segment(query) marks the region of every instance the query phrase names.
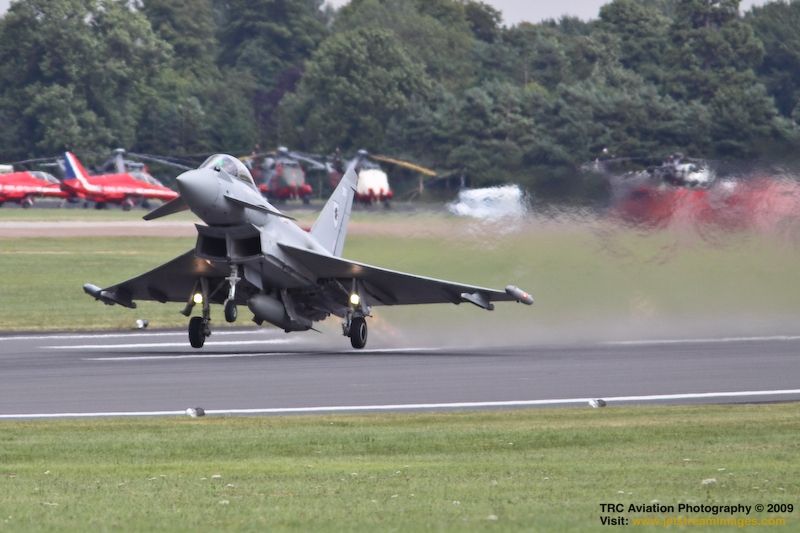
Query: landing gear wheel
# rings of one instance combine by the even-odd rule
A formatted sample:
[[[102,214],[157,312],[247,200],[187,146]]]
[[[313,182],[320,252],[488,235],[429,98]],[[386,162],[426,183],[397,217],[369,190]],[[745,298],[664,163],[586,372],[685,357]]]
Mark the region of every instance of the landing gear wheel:
[[[132,200],[126,199],[121,205],[123,211],[130,211],[134,205]]]
[[[349,335],[352,347],[356,349],[362,349],[366,346],[368,331],[366,321],[364,317],[353,317],[350,324]]]
[[[31,198],[27,197],[21,201],[21,206],[26,209],[32,207],[33,205],[33,201]]]
[[[188,330],[189,339],[190,343],[193,348],[202,348],[204,344],[207,335],[208,329],[206,320],[201,317],[192,317],[190,320]]]
[[[303,195],[302,200],[303,205],[310,205],[310,199],[308,196],[304,196]]]
[[[233,300],[226,300],[224,307],[224,313],[225,319],[228,323],[232,323],[236,321],[238,314],[237,306]]]

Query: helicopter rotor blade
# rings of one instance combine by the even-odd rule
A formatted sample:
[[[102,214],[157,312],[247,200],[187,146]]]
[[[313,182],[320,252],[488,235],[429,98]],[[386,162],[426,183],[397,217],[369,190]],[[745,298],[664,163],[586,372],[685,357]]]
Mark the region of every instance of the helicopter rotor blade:
[[[143,154],[131,152],[127,152],[127,155],[136,158],[155,163],[161,164],[183,170],[192,170],[196,168],[173,161],[170,160],[164,157],[151,155],[147,154]]]
[[[304,154],[297,152],[292,151],[288,153],[290,157],[307,163],[316,170],[326,170],[324,163],[313,158],[309,155]]]
[[[7,164],[14,165],[21,165],[37,163],[49,162],[53,162],[58,158],[54,157],[44,157],[40,158],[35,158],[24,160],[16,161]]]
[[[369,157],[376,160],[392,164],[409,169],[427,176],[433,177],[437,176],[437,172],[431,169],[409,162],[393,158],[386,156],[369,154]]]

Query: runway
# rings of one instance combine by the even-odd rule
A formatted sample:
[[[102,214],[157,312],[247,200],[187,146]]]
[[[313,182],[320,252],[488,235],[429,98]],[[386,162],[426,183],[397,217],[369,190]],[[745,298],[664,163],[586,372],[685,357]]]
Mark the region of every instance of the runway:
[[[177,414],[189,407],[202,407],[210,414],[437,410],[562,405],[587,405],[588,399],[603,399],[610,405],[638,403],[710,403],[784,401],[800,401],[800,336],[737,338],[635,340],[574,345],[540,345],[492,347],[381,346],[378,339],[370,342],[377,347],[360,351],[350,350],[347,338],[330,334],[287,335],[274,329],[217,331],[201,351],[189,348],[184,331],[156,331],[83,334],[0,335],[0,418],[16,418]]]

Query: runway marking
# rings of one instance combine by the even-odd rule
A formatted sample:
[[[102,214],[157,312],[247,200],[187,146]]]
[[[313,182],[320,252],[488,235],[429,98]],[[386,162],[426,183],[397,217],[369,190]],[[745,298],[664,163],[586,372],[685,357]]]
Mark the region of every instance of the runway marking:
[[[304,352],[277,352],[273,353],[258,353],[246,354],[242,353],[220,354],[206,354],[200,353],[196,354],[176,355],[131,356],[109,357],[83,358],[84,361],[99,361],[110,362],[139,361],[166,360],[199,359],[216,359],[239,358],[265,357],[268,356],[282,356],[300,354]]]
[[[298,351],[292,352],[244,353],[208,354],[198,353],[194,354],[174,355],[132,356],[102,357],[84,358],[83,361],[140,361],[163,360],[198,359],[227,358],[243,358],[273,356],[300,355],[318,355],[321,353],[309,351]],[[406,353],[440,351],[444,348],[401,348],[393,349],[387,348],[361,351],[325,352],[322,354],[335,356],[340,355],[368,355],[372,353]],[[212,343],[207,343],[206,346],[210,345]]]
[[[611,341],[600,343],[604,345],[625,346],[673,345],[686,344],[731,343],[758,342],[769,341],[793,341],[800,340],[800,336],[764,336],[760,337],[733,337],[711,338],[683,339],[666,339],[644,340]]]
[[[166,342],[164,343],[140,343],[118,344],[106,344],[68,345],[46,346],[43,348],[58,350],[91,350],[108,349],[139,348],[156,348],[179,347],[186,347],[188,342]],[[205,346],[216,347],[246,345],[285,344],[294,342],[298,339],[259,339],[257,340],[221,341],[205,343]]]
[[[366,411],[392,411],[438,409],[451,409],[497,407],[516,407],[577,404],[585,404],[598,397],[588,397],[584,398],[550,399],[519,401],[468,402],[446,403],[367,405],[349,406],[290,407],[286,408],[236,409],[205,409],[205,413],[209,415],[266,414],[319,413]],[[787,390],[743,391],[652,395],[607,397],[603,398],[608,404],[615,402],[643,402],[667,400],[732,398],[768,396],[800,395],[800,389]],[[172,410],[170,411],[132,411],[110,412],[9,414],[0,414],[0,419],[72,418],[85,417],[132,417],[186,415],[185,410]]]
[[[0,336],[0,341],[29,340],[69,340],[84,339],[107,338],[150,337],[186,336],[186,331],[164,332],[142,332],[117,333],[75,334],[53,334],[49,335],[45,334],[40,335]],[[276,330],[260,330],[255,329],[251,330],[223,331],[213,331],[214,335],[245,335],[262,334],[260,335],[283,333]]]

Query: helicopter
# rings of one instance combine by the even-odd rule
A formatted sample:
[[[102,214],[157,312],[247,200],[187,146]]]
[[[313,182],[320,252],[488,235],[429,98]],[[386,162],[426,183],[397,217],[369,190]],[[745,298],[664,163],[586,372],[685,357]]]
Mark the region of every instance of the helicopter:
[[[387,209],[395,195],[390,185],[387,173],[382,168],[379,162],[387,163],[412,170],[423,176],[436,177],[437,173],[432,170],[410,162],[386,156],[370,154],[367,150],[361,148],[351,162],[357,161],[358,180],[355,201],[363,205],[370,205],[381,202]],[[335,188],[341,179],[346,165],[338,149],[328,159],[325,164],[329,177],[331,187]]]
[[[730,230],[753,229],[766,230],[780,228],[787,220],[800,218],[800,182],[775,172],[742,173],[735,167],[723,176],[718,169],[721,165],[707,160],[687,158],[678,152],[665,158],[661,164],[650,166],[644,170],[615,173],[611,170],[616,162],[630,160],[625,158],[594,162],[583,168],[606,175],[611,186],[612,200],[611,214],[627,223],[658,228],[674,225],[709,225]]]
[[[313,187],[306,181],[306,173],[300,161],[305,162],[320,170],[325,168],[321,164],[297,152],[290,151],[287,147],[281,146],[274,152],[263,154],[255,154],[241,158],[252,174],[263,196],[271,201],[280,203],[295,199],[301,200],[304,205],[309,205],[313,194]]]

